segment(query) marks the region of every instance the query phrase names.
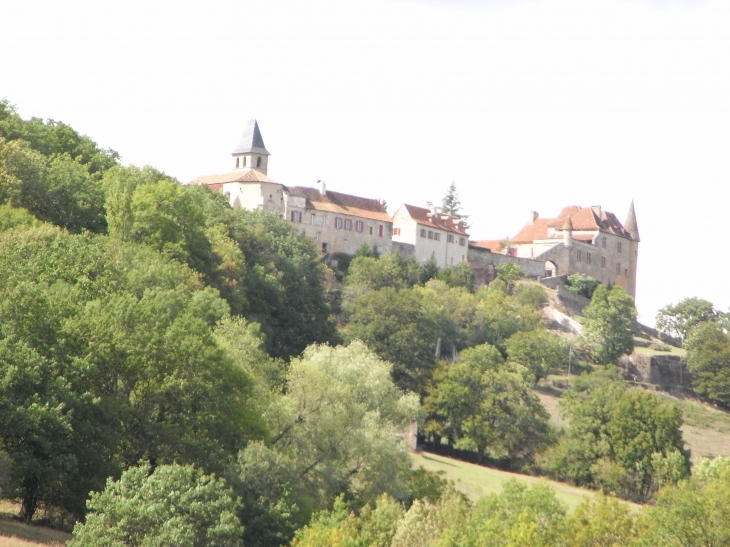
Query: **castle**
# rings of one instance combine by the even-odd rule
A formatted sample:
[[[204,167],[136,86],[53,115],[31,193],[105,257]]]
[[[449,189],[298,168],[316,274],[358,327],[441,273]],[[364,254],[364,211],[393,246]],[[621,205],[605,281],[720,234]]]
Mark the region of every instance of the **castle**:
[[[635,298],[639,235],[633,201],[630,206],[626,222],[622,225],[614,214],[603,210],[600,206],[585,207],[567,206],[554,218],[540,218],[537,212],[532,212],[528,223],[513,237],[503,241],[491,240],[470,242],[464,223],[458,218],[441,213],[431,202],[426,209],[404,203],[391,218],[380,200],[335,192],[327,189],[324,181],[318,181],[317,187],[287,186],[267,177],[269,153],[265,146],[256,120],[250,120],[233,154],[233,169],[226,173],[199,177],[190,184],[203,184],[227,196],[232,207],[270,211],[289,221],[314,240],[323,255],[352,254],[363,244],[377,248],[380,253],[397,252],[422,263],[434,256],[440,268],[451,267],[467,260],[470,264],[480,284],[494,279],[495,268],[505,262],[516,263],[529,277],[544,278],[580,273],[591,276],[606,284],[619,285]]]

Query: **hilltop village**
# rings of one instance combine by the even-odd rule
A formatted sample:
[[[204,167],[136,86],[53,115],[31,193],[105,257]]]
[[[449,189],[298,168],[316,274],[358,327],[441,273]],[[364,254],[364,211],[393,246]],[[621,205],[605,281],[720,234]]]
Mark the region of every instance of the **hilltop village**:
[[[529,277],[541,279],[579,273],[588,275],[607,285],[619,285],[635,298],[639,235],[633,201],[623,225],[614,213],[604,211],[601,206],[567,206],[554,218],[542,218],[534,211],[530,213],[529,221],[514,237],[504,240],[470,241],[466,225],[461,219],[442,212],[431,201],[424,207],[403,203],[391,217],[378,199],[345,194],[328,189],[324,181],[317,181],[317,187],[287,186],[268,177],[269,152],[266,148],[257,121],[251,119],[232,155],[233,169],[229,172],[198,177],[189,184],[204,185],[227,196],[231,206],[251,210],[260,209],[273,212],[295,225],[315,241],[325,260],[331,263],[339,253],[352,254],[365,243],[382,254],[394,252],[423,264],[433,257],[440,268],[452,267],[466,260],[472,266],[477,284],[485,284],[494,279],[496,266],[506,262],[516,263]]]

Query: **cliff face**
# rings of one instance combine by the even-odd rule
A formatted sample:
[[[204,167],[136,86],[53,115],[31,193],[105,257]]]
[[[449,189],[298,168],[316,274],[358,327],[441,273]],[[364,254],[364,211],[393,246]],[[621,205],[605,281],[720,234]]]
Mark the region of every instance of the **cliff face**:
[[[692,383],[692,376],[687,370],[683,359],[676,355],[647,355],[634,353],[621,358],[620,365],[636,381],[668,387],[690,387]]]

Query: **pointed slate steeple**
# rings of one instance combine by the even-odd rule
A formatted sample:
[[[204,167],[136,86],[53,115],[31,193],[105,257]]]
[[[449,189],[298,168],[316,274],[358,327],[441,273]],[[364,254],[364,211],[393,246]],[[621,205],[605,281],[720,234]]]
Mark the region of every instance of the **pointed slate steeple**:
[[[264,144],[263,139],[256,120],[251,118],[248,122],[245,130],[236,148],[232,153],[235,160],[235,168],[254,168],[266,174],[269,153]]]
[[[268,156],[270,154],[266,149],[256,119],[252,119],[248,121],[247,126],[236,148],[232,153],[233,155],[254,153]]]
[[[631,235],[632,240],[639,242],[640,238],[638,228],[634,206],[634,202],[632,199],[629,210],[624,227],[626,231]]]

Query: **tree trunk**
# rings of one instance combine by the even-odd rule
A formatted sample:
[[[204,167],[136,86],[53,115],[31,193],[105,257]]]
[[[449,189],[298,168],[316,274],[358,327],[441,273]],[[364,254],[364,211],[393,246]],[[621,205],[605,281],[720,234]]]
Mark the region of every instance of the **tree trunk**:
[[[38,499],[34,496],[23,497],[19,518],[24,522],[29,523],[32,519],[37,508]]]

